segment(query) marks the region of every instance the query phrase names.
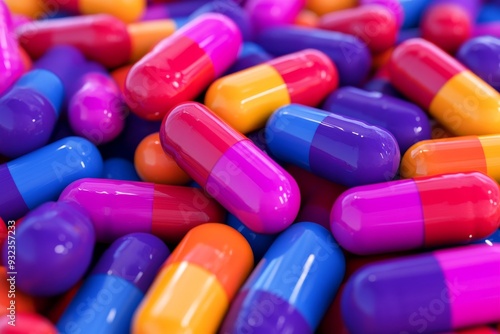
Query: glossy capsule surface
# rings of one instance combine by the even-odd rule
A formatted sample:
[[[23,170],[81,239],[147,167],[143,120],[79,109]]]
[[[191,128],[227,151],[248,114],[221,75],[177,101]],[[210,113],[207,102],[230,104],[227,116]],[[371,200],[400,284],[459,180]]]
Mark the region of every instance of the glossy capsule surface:
[[[500,96],[498,92],[449,55],[433,44],[422,39],[417,38],[408,40],[396,47],[390,59],[388,68],[391,82],[395,87],[411,100],[430,112],[434,118],[451,132],[458,136],[497,134],[500,127]]]
[[[364,255],[401,251],[425,247],[434,247],[469,242],[487,237],[500,226],[500,191],[495,181],[483,174],[475,172],[443,175],[396,181],[352,188],[342,194],[336,201],[331,212],[331,229],[335,238],[343,248],[355,254]]]
[[[266,142],[271,155],[282,161],[292,163],[301,167],[333,182],[349,186],[380,182],[392,179],[397,173],[400,160],[400,152],[394,136],[384,129],[360,121],[321,110],[296,104],[291,104],[280,108],[273,113],[266,126]]]
[[[279,26],[268,28],[257,35],[256,42],[272,55],[281,56],[307,49],[316,49],[322,52],[328,56],[336,66],[338,72],[340,85],[359,85],[368,75],[372,61],[369,51],[365,43],[355,36],[338,32],[294,26]]]
[[[488,136],[467,136],[427,140],[419,142],[410,147],[403,157],[400,170],[403,177],[411,177],[431,175],[446,173],[477,171],[488,175],[497,181],[500,180],[500,135],[492,135]]]
[[[32,209],[47,201],[55,200],[66,186],[76,180],[86,177],[100,177],[102,172],[102,158],[96,147],[88,141],[79,137],[66,137],[7,163],[0,165],[0,184],[2,184],[2,192],[0,192],[0,215],[4,220],[17,219]]]
[[[497,56],[500,52],[500,40],[498,37],[488,36],[482,36],[473,38],[462,44],[457,52],[456,57],[460,62],[498,91],[500,88],[500,69]]]
[[[127,103],[134,113],[145,119],[154,120],[161,120],[169,109],[182,102],[192,100],[198,95],[217,77],[226,71],[236,59],[242,42],[242,37],[238,28],[232,20],[221,14],[207,13],[196,18],[154,47],[154,49],[138,61],[131,69],[126,79],[124,95]]]
[[[412,145],[421,140],[430,139],[431,133],[431,127],[427,117],[423,110],[417,106],[411,103],[401,99],[377,92],[370,92],[354,87],[342,87],[328,96],[321,109],[343,116],[357,119],[378,126],[387,130],[395,136],[402,154]]]
[[[138,232],[151,233],[170,242],[178,242],[192,228],[203,223],[214,222],[223,222],[225,218],[225,212],[214,200],[204,195],[200,189],[195,188],[163,185],[141,182],[100,179],[80,179],[69,185],[60,195],[60,200],[74,201],[84,208],[89,214],[95,227],[97,241],[110,242],[129,233]]]
[[[492,246],[484,245],[476,245],[440,250],[434,252],[395,259],[368,265],[356,272],[347,282],[341,301],[342,315],[351,334],[370,334],[374,333],[397,334],[402,332],[413,333],[438,333],[471,326],[500,322],[500,281],[498,277],[500,273],[500,245],[496,244]],[[381,309],[376,305],[385,305]]]
[[[379,5],[370,4],[366,5],[326,14],[319,19],[318,28],[329,30],[355,35],[366,43],[371,52],[375,54],[385,51],[394,45],[396,41],[398,30],[398,26],[397,19],[393,12],[386,7]]]
[[[269,117],[275,109],[290,103],[298,103],[311,106],[319,104],[325,97],[338,86],[338,75],[336,67],[324,53],[312,49],[308,49],[273,59],[267,62],[221,78],[210,85],[205,97],[205,105],[209,108],[235,129],[243,133],[247,133],[262,128]]]
[[[60,333],[73,333],[79,330],[83,333],[97,332],[122,333],[130,330],[132,316],[154,279],[156,274],[170,253],[162,241],[153,235],[142,233],[132,233],[115,240],[103,254],[57,322],[57,327]]]
[[[43,0],[53,6],[57,6],[61,9],[70,13],[84,15],[99,14],[103,13],[112,15],[125,22],[133,22],[138,20],[141,16],[146,6],[146,0],[103,0]]]
[[[184,170],[215,199],[253,231],[261,233],[275,233],[283,230],[292,223],[296,216],[300,205],[300,192],[294,179],[281,167],[266,155],[248,139],[228,125],[203,105],[193,102],[188,102],[175,107],[165,118],[160,129],[160,138],[163,149],[172,156],[179,166]]]
[[[83,277],[91,262],[95,241],[94,227],[86,211],[74,203],[66,202],[52,202],[48,201],[28,213],[13,234],[16,238],[15,248],[9,247],[8,241],[3,245],[2,254],[3,265],[9,268],[8,272],[17,272],[15,281],[19,289],[32,296],[52,296],[60,294],[68,290]],[[54,276],[53,272],[64,272],[64,275]]]
[[[89,59],[97,62],[108,68],[115,68],[138,60],[147,53],[160,41],[174,33],[182,24],[182,20],[160,20],[148,22],[135,22],[127,25],[116,17],[106,14],[78,16],[31,22],[20,26],[16,31],[20,45],[25,49],[30,56],[36,59],[43,55],[48,49],[56,45],[71,45],[79,49]]]
[[[235,294],[246,278],[252,268],[253,262],[252,250],[243,236],[231,227],[221,224],[204,224],[191,229],[175,249],[157,275],[154,282],[134,316],[132,329],[132,333],[140,333],[161,334],[166,330],[170,333],[215,333],[219,326]]]
[[[328,230],[314,223],[308,222],[302,222],[293,225],[278,236],[241,289],[233,302],[221,328],[220,333],[285,333],[314,333],[323,315],[333,299],[345,273],[345,262],[344,257]],[[259,317],[261,321],[254,321]]]

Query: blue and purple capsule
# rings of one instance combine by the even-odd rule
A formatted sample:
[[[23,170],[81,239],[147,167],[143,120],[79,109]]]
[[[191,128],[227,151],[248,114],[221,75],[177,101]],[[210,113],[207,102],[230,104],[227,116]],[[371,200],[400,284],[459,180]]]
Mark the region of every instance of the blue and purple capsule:
[[[354,186],[388,181],[394,178],[398,170],[400,161],[400,152],[397,141],[391,133],[384,129],[361,121],[317,109],[296,104],[290,104],[276,110],[267,122],[266,129],[266,140],[268,149],[272,156],[279,160],[293,164],[333,182],[347,186]]]

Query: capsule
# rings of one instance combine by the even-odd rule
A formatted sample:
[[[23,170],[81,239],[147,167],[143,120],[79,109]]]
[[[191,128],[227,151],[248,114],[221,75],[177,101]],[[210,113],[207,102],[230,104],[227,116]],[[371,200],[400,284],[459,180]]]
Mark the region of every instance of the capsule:
[[[467,40],[459,49],[456,55],[457,59],[474,73],[498,91],[500,88],[500,69],[498,57],[497,55],[500,54],[500,39],[492,36],[483,36]]]
[[[305,222],[295,224],[279,235],[250,276],[234,300],[222,326],[220,333],[226,334],[233,333],[314,333],[322,317],[332,301],[343,278],[345,270],[345,261],[342,252],[331,236],[328,230],[314,223]]]
[[[163,121],[160,132],[160,141],[165,152],[171,155],[180,167],[184,170],[213,197],[254,232],[272,234],[283,230],[291,224],[296,217],[300,204],[300,192],[294,179],[248,139],[225,123],[206,107],[194,102],[188,102],[175,107]]]
[[[252,251],[244,237],[232,228],[222,224],[204,224],[191,229],[174,251],[160,270],[152,286],[134,316],[132,329],[132,333],[180,333],[215,333],[227,310],[231,301],[251,270],[253,263]]]
[[[405,152],[409,147],[419,141],[431,138],[431,128],[430,123],[425,113],[418,106],[401,99],[376,92],[369,92],[353,87],[343,87],[330,94],[324,103],[322,109],[343,116],[357,119],[378,126],[387,130],[396,138],[401,152]]]
[[[485,238],[499,228],[500,220],[500,191],[496,182],[484,174],[475,172],[467,173],[450,174],[389,182],[352,188],[341,195],[336,201],[331,212],[330,221],[332,233],[341,246],[350,252],[360,255],[364,255],[411,250],[417,248],[459,244]]]
[[[453,53],[466,41],[471,37],[473,28],[482,2],[481,0],[433,0],[425,10],[421,23],[422,37],[448,52]]]
[[[183,185],[187,183],[192,179],[180,168],[172,157],[164,152],[161,146],[159,132],[154,133],[149,135],[140,142],[135,151],[134,160],[135,167],[142,181],[162,184]]]
[[[493,135],[489,136],[468,136],[437,139],[422,141],[410,147],[403,157],[400,170],[401,176],[406,178],[447,173],[477,171],[488,175],[495,180],[500,181],[500,162],[498,158],[500,155],[500,135]]]
[[[0,114],[0,154],[13,158],[23,155],[39,148],[46,144],[49,140],[59,114],[64,95],[63,87],[61,82],[53,73],[43,70],[34,70],[22,76],[7,93],[0,98],[0,108],[2,112]]]
[[[144,21],[157,20],[169,18],[174,18],[187,17],[189,16],[202,6],[207,3],[207,0],[182,0],[184,1],[168,2],[161,2],[149,4],[140,20]]]
[[[274,55],[280,56],[310,48],[318,50],[326,54],[335,65],[338,72],[339,80],[340,85],[359,85],[365,80],[369,73],[372,59],[366,44],[356,37],[347,34],[319,29],[290,26],[283,27],[275,27],[267,29],[259,34],[256,38],[257,43],[261,46],[268,52]]]
[[[262,128],[274,110],[290,103],[298,103],[311,106],[317,105],[332,91],[338,86],[338,74],[335,66],[325,54],[316,50],[308,49],[271,60],[267,62],[221,78],[213,83],[209,88],[205,97],[205,105],[212,110],[232,127],[243,133],[247,133]]]
[[[3,0],[0,4],[0,94],[4,93],[22,74],[24,72],[24,68],[20,51],[18,44],[12,33],[12,20],[10,12]]]
[[[118,86],[104,68],[95,63],[93,64],[88,64],[84,74],[79,79],[75,85],[74,91],[69,101],[67,114],[69,123],[74,133],[89,140],[96,145],[104,144],[113,140],[123,131],[128,110],[123,99],[122,94]]]
[[[141,17],[146,6],[146,0],[125,0],[109,2],[97,0],[43,0],[46,2],[62,10],[72,14],[88,15],[106,13],[114,16],[125,22],[135,22]]]
[[[233,21],[238,27],[242,35],[243,41],[248,41],[253,39],[254,32],[253,25],[250,19],[248,12],[246,11],[235,2],[231,1],[213,1],[207,3],[201,4],[199,8],[194,12],[190,15],[188,19],[193,19],[205,13],[219,13],[225,15]]]
[[[285,1],[281,0],[249,0],[245,2],[244,8],[249,16],[253,26],[256,31],[262,31],[271,27],[282,25],[293,24],[300,11],[305,7],[306,0],[289,0]]]
[[[380,53],[388,49],[394,45],[396,41],[398,30],[398,26],[396,17],[391,10],[383,6],[371,4],[326,14],[319,19],[318,28],[329,30],[336,31],[356,36],[366,43],[371,52],[375,54]]]
[[[67,137],[51,144],[4,164],[0,165],[0,183],[2,187],[0,194],[0,216],[6,221],[19,218],[32,209],[47,201],[55,200],[67,185],[78,179],[86,177],[99,177],[102,172],[102,159],[100,153],[94,145],[85,139],[77,137]]]
[[[97,242],[110,242],[129,233],[138,232],[151,233],[169,242],[178,242],[192,228],[200,224],[211,222],[223,222],[225,218],[223,209],[213,200],[204,195],[202,191],[195,188],[161,185],[151,183],[102,179],[80,179],[71,184],[61,193],[60,200],[74,201],[87,210],[95,227]]]
[[[241,33],[233,21],[222,14],[206,13],[191,21],[171,36],[165,39],[132,67],[126,79],[124,95],[127,103],[134,113],[145,119],[154,120],[161,120],[169,109],[182,102],[194,99],[198,95],[217,77],[226,71],[236,59],[242,42]]]
[[[450,56],[431,43],[420,39],[411,39],[395,48],[388,67],[392,84],[410,99],[429,111],[433,117],[455,135],[477,135],[496,134],[500,128],[500,110],[499,106],[500,96],[498,92]]]
[[[20,45],[24,48],[31,57],[36,59],[43,55],[52,46],[65,44],[76,47],[90,60],[96,61],[108,68],[114,68],[139,59],[147,53],[154,46],[164,38],[170,36],[178,28],[181,23],[175,20],[167,20],[135,23],[127,25],[116,17],[105,14],[92,15],[36,21],[20,26],[16,31]]]
[[[8,242],[4,244],[2,251],[2,258],[4,266],[8,268],[8,272],[16,272],[15,284],[23,291],[34,296],[51,296],[59,294],[69,289],[81,279],[88,268],[91,260],[95,242],[94,228],[88,214],[80,207],[74,203],[64,202],[46,202],[35,209],[25,216],[22,223],[15,230],[16,241],[14,245]],[[65,273],[62,275],[54,275],[54,273]]]
[[[321,110],[295,104],[292,104],[278,109],[271,117],[266,126],[266,140],[270,154],[280,160],[294,164],[333,182],[348,186],[360,185],[386,181],[392,179],[397,173],[400,160],[400,152],[394,136],[384,129],[353,119],[334,114]]]
[[[319,15],[323,15],[331,12],[345,9],[354,7],[358,4],[358,0],[339,0],[335,1],[315,0],[309,0],[306,2],[307,8]]]
[[[122,158],[110,158],[105,160],[103,164],[103,177],[107,179],[121,180],[136,181],[141,181],[136,171],[133,163],[126,159]]]
[[[128,333],[130,329],[132,316],[149,288],[161,266],[167,258],[169,251],[163,242],[153,235],[142,233],[132,233],[117,239],[103,254],[58,321],[57,326],[60,333],[74,333],[78,330],[82,333]]]
[[[454,329],[500,322],[500,282],[498,278],[500,273],[500,245],[471,245],[463,247],[441,250],[429,253],[381,262],[366,266],[352,276],[348,281],[342,297],[342,314],[350,333],[355,334],[429,333],[446,332]]]

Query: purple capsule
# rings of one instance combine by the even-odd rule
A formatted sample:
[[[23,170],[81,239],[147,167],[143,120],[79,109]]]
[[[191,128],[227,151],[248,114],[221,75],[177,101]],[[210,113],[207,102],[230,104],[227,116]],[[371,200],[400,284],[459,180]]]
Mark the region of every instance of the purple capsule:
[[[34,296],[50,296],[62,293],[69,289],[81,279],[90,264],[95,241],[95,232],[89,217],[85,211],[75,203],[62,201],[63,202],[48,202],[31,211],[16,229],[16,242],[14,251],[9,247],[9,243],[5,243],[3,249],[3,265],[7,267],[7,271],[16,273],[16,283],[20,290]]]
[[[23,75],[6,94],[0,97],[0,154],[12,158],[17,158],[44,146],[49,140],[58,118],[64,95],[64,88],[58,77],[51,72],[44,70],[33,70]]]
[[[369,92],[353,87],[343,87],[333,92],[326,100],[323,106],[323,109],[339,115],[357,119],[378,126],[387,130],[396,138],[401,152],[405,152],[408,148],[417,142],[423,140],[430,139],[431,135],[431,129],[429,120],[423,110],[414,104],[395,97],[389,96],[376,92]]]
[[[118,86],[105,70],[90,69],[90,71],[82,75],[69,102],[68,109],[68,117],[70,125],[74,133],[87,139],[97,145],[109,142],[116,138],[124,130],[127,109],[120,90]]]
[[[457,53],[456,58],[473,72],[480,77],[497,90],[500,90],[500,39],[492,36],[484,36],[471,39],[461,46]]]

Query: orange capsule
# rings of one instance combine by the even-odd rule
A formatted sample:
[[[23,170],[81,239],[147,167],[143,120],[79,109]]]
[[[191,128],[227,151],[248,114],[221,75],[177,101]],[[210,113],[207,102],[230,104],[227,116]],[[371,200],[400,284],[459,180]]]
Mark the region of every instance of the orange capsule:
[[[248,275],[253,265],[253,256],[251,248],[245,238],[236,230],[226,225],[213,223],[196,226],[186,235],[173,252],[157,275],[153,284],[134,315],[132,333],[138,334],[146,333],[150,334],[163,333],[215,333],[223,318],[233,297]]]
[[[407,150],[402,160],[400,172],[403,177],[408,178],[422,176],[451,173],[477,171],[489,175],[492,179],[500,180],[500,135],[491,135],[489,136],[472,136],[456,137],[422,141],[415,144]]]
[[[190,181],[191,179],[178,165],[172,157],[162,150],[158,131],[145,137],[136,148],[134,159],[135,168],[142,181],[154,183],[176,185],[183,185]]]

